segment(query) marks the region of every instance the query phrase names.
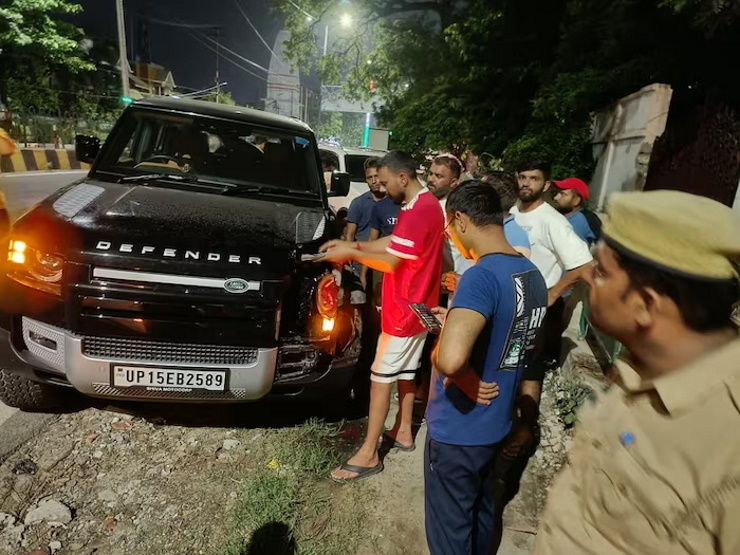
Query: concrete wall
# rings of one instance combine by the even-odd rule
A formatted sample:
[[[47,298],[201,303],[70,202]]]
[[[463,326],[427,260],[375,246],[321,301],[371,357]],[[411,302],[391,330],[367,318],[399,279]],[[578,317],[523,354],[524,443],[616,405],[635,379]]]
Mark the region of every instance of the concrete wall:
[[[594,156],[599,160],[590,185],[592,202],[595,210],[602,210],[611,193],[621,191],[641,190],[644,184],[653,143],[665,130],[672,93],[671,86],[662,84],[652,84],[618,101],[595,114],[592,140]]]

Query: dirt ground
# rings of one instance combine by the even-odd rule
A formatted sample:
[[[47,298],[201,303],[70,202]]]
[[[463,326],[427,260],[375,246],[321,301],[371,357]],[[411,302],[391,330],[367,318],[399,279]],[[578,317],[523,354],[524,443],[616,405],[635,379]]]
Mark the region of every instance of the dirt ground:
[[[228,538],[228,518],[244,485],[255,468],[265,464],[262,447],[266,441],[278,442],[286,427],[300,423],[307,415],[291,415],[279,408],[244,408],[237,416],[221,409],[188,408],[181,412],[157,408],[132,414],[97,407],[57,417],[46,430],[0,464],[0,555],[20,555],[39,549],[62,555],[123,555],[149,553],[165,555],[219,554]],[[352,511],[354,498],[366,500],[367,519],[358,555],[427,555],[424,527],[423,494],[423,447],[426,430],[423,426],[417,438],[418,449],[411,453],[389,453],[383,474],[354,485],[326,485],[330,488],[357,488],[339,493],[346,511]],[[564,436],[556,418],[543,417],[543,446],[527,471],[520,496],[512,502],[505,516],[505,536],[500,555],[521,555],[531,552],[538,517],[552,473],[562,462]],[[364,432],[364,420],[346,423],[342,432],[348,450],[358,444]],[[551,405],[546,385],[543,412]],[[389,426],[394,417],[393,409],[389,417]]]
[[[422,426],[416,439],[417,449],[410,453],[390,453],[385,459],[383,473],[368,480],[365,486],[373,489],[372,521],[368,537],[357,555],[428,555],[424,527],[423,448],[426,437],[426,427]],[[529,553],[533,545],[534,535],[510,530],[505,530],[503,543],[499,551],[499,555],[524,555]],[[394,414],[393,410],[388,421],[388,428],[393,424]],[[510,515],[508,510],[505,525],[509,525]]]

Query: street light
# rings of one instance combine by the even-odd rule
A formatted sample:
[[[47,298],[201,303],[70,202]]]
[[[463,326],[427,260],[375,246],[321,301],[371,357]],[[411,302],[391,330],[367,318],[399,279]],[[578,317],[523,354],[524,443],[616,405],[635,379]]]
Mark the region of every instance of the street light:
[[[348,28],[352,26],[354,19],[348,14],[343,14],[340,18],[340,25],[344,28]],[[323,55],[327,56],[328,52],[329,30],[329,24],[325,22],[324,35]]]

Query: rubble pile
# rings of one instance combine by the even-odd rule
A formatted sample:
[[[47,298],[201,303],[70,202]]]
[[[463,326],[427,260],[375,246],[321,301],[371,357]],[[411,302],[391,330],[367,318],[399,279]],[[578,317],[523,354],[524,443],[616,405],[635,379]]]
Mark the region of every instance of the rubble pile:
[[[64,415],[46,431],[0,465],[0,555],[36,553],[68,555],[89,554],[97,547],[98,552],[113,555],[128,553],[212,553],[222,544],[228,525],[224,520],[235,500],[249,465],[250,447],[261,438],[254,430],[229,430],[218,428],[186,428],[155,424],[139,418],[92,409],[75,414]]]

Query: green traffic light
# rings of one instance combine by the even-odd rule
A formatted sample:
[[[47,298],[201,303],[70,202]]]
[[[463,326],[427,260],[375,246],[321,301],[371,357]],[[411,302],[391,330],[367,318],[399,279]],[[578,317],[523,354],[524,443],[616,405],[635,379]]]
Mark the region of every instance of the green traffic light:
[[[392,133],[394,132],[390,131],[388,132],[389,136],[391,136],[394,134]]]

